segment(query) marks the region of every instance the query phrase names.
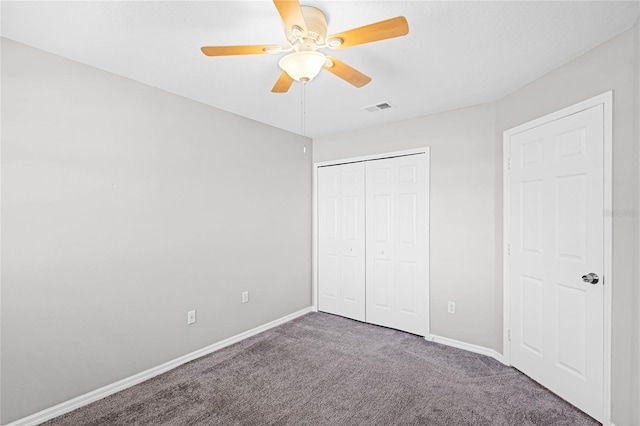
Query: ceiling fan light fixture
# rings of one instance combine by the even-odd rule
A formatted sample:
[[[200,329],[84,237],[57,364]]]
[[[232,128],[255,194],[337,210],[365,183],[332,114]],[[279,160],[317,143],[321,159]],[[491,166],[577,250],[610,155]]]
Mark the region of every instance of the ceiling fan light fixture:
[[[293,79],[297,81],[307,82],[316,77],[325,63],[326,59],[325,55],[316,51],[301,51],[288,54],[279,61],[279,66]]]

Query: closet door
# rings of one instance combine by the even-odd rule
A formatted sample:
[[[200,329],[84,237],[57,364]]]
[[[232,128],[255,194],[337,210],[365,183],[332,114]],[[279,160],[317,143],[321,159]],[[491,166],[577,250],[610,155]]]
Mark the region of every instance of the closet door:
[[[367,278],[366,299],[366,321],[424,336],[427,332],[427,279],[426,202],[426,188],[427,158],[425,154],[407,156],[370,161],[366,163],[366,236],[367,240],[366,271]]]
[[[364,162],[318,168],[318,310],[358,320],[365,321],[365,253]]]

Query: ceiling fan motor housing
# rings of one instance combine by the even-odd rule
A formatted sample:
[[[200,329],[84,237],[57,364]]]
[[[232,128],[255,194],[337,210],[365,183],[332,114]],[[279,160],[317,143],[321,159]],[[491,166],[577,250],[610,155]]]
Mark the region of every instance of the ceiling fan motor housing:
[[[325,15],[320,9],[309,6],[301,6],[302,13],[304,18],[307,29],[306,33],[302,35],[302,43],[299,38],[290,32],[287,33],[287,37],[290,42],[295,48],[299,46],[296,50],[317,50],[318,46],[324,45],[327,33],[327,23]]]

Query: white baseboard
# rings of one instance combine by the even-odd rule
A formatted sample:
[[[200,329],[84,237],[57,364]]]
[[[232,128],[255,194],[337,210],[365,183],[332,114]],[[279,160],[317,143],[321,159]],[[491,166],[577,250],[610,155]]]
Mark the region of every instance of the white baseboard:
[[[72,399],[10,423],[5,426],[34,426],[89,404],[93,402],[140,383],[196,359],[224,348],[233,344],[304,315],[312,311],[312,307],[308,307],[270,322],[203,348],[124,379]]]
[[[456,340],[432,334],[424,338],[433,342],[457,348],[484,355],[491,357],[506,365],[503,355],[492,349],[487,348],[480,346]]]

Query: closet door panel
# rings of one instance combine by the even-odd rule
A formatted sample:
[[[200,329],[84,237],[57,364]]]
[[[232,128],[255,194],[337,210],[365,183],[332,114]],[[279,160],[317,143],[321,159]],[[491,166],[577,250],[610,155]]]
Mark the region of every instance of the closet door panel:
[[[361,321],[365,321],[365,235],[364,182],[364,163],[354,163],[319,168],[318,175],[318,310],[343,316]]]
[[[367,206],[366,219],[367,241],[367,322],[390,327],[425,336],[427,332],[427,281],[426,201],[427,161],[424,154],[370,161],[366,165],[366,194]]]

